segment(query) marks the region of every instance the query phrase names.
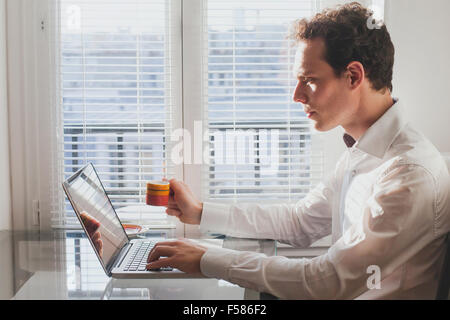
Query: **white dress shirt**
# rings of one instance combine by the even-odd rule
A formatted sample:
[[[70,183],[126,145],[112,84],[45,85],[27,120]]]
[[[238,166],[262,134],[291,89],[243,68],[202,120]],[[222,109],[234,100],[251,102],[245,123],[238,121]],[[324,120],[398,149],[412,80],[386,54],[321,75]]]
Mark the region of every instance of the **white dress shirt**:
[[[450,178],[445,162],[436,148],[421,134],[405,121],[402,115],[400,102],[396,100],[395,104],[366,131],[362,137],[351,146],[351,136],[343,135],[349,147],[340,158],[333,173],[296,204],[276,204],[272,205],[204,203],[200,227],[202,231],[221,233],[237,237],[274,239],[303,249],[322,237],[332,234],[332,245],[326,254],[310,259],[291,259],[280,256],[269,257],[259,253],[237,251],[221,248],[209,248],[203,256],[200,263],[202,273],[207,276],[223,279],[241,286],[287,299],[432,299],[436,296],[438,280],[445,252],[445,234],[450,231]]]

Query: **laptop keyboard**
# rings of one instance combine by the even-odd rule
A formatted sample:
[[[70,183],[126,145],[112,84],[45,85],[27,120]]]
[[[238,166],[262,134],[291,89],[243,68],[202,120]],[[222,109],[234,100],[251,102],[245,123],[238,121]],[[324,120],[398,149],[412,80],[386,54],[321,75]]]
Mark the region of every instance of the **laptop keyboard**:
[[[125,271],[146,271],[147,259],[148,255],[153,247],[158,241],[142,241],[140,242],[136,242],[132,247],[132,252],[129,257],[128,260],[123,269]],[[174,269],[170,267],[164,267],[164,268],[148,270],[151,271],[171,271]]]

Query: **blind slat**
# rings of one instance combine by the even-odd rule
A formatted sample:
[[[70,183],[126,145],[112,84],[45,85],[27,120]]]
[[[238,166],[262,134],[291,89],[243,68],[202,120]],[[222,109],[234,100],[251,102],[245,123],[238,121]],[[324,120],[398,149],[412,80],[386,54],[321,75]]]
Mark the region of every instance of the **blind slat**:
[[[317,144],[317,138],[313,141],[310,123],[299,106],[292,102],[291,94],[297,82],[292,72],[292,66],[295,59],[295,53],[286,37],[288,31],[286,22],[312,14],[315,7],[314,1],[296,1],[282,0],[275,3],[262,1],[231,1],[209,0],[204,14],[207,19],[208,33],[207,38],[208,48],[204,72],[209,81],[205,84],[204,97],[207,108],[209,135],[209,153],[210,165],[202,173],[205,197],[213,200],[266,199],[270,197],[287,199],[305,195],[311,187],[321,177],[323,164],[321,146]],[[258,139],[263,135],[258,130],[266,129],[266,136],[261,147]],[[270,176],[264,176],[271,165],[276,170],[270,171]],[[276,160],[270,163],[263,161],[268,159]],[[299,183],[308,185],[298,187]]]
[[[59,0],[59,11],[55,13],[58,38],[58,69],[57,118],[61,120],[57,125],[62,132],[56,154],[60,181],[56,185],[60,186],[60,182],[71,175],[87,162],[93,162],[116,209],[126,205],[143,203],[145,199],[145,181],[159,179],[165,174],[175,172],[167,151],[171,144],[169,135],[175,121],[173,95],[173,56],[172,33],[177,32],[170,12],[171,2],[164,0],[114,1],[96,0]],[[65,225],[74,223],[73,214],[59,187],[52,198],[56,200],[53,221]]]

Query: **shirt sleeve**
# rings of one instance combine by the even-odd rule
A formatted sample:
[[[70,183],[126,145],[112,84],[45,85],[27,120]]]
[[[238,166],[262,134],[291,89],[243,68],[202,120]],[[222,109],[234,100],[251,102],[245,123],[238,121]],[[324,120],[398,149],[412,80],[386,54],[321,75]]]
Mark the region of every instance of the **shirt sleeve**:
[[[306,247],[318,240],[330,234],[332,229],[332,209],[337,197],[342,168],[346,161],[346,154],[344,153],[337,162],[335,170],[325,179],[309,192],[307,196],[295,203],[275,204],[242,203],[238,204],[227,204],[204,202],[200,227],[201,232],[215,232],[236,237],[260,239],[272,239],[298,247]]]
[[[306,247],[315,241],[331,233],[332,201],[334,192],[331,181],[319,183],[306,197],[294,204],[259,204],[255,203],[233,204],[204,203],[200,226],[200,230],[204,232],[216,232],[236,237],[262,239],[273,239],[300,247]]]
[[[352,225],[325,254],[311,259],[290,259],[279,256],[270,257],[257,253],[235,251],[221,248],[209,249],[201,259],[201,270],[206,276],[221,278],[236,284],[262,292],[267,292],[281,298],[294,299],[352,299],[369,290],[368,279],[371,275],[368,271],[368,267],[375,266],[379,268],[383,279],[421,250],[434,238],[433,228],[435,211],[434,202],[436,190],[432,176],[423,168],[415,165],[396,165],[386,171],[374,186],[373,192],[365,207],[360,220]]]

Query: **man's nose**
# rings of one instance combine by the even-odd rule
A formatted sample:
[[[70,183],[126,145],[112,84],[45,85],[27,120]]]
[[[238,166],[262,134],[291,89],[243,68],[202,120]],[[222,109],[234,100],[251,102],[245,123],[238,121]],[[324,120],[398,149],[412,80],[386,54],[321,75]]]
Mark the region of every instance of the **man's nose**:
[[[304,91],[305,91],[305,87],[302,83],[301,81],[298,81],[297,85],[294,91],[293,98],[294,102],[305,104],[307,103],[307,97]]]

